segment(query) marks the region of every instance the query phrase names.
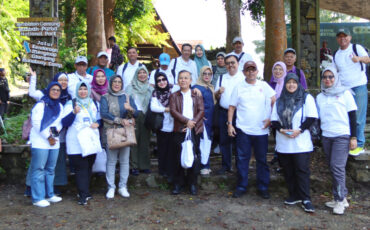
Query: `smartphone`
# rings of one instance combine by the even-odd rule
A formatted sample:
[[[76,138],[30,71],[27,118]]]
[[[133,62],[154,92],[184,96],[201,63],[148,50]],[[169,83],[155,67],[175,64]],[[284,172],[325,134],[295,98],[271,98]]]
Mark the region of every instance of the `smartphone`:
[[[54,137],[58,137],[59,136],[59,132],[58,132],[56,127],[50,127],[51,133],[53,138]]]
[[[294,133],[291,131],[287,131],[286,134],[288,135],[292,135]]]

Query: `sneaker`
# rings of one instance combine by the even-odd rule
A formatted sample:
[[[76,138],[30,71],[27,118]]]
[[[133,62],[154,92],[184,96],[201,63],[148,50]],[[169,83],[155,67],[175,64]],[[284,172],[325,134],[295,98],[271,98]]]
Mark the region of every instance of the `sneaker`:
[[[48,202],[55,203],[62,201],[62,198],[58,196],[54,195],[54,196],[47,199],[46,199]]]
[[[337,202],[334,200],[331,201],[327,202],[326,201],[325,205],[330,208],[334,208]],[[344,198],[343,203],[344,207],[347,208],[349,207],[349,204],[346,198]]]
[[[31,197],[32,196],[31,187],[30,186],[26,186],[26,188],[24,194],[25,197]]]
[[[50,205],[50,203],[46,200],[41,200],[32,204],[38,207],[46,207]]]
[[[87,205],[87,199],[85,198],[80,197],[78,201],[79,206],[80,205],[84,205],[83,206]]]
[[[289,205],[293,205],[299,203],[300,203],[303,201],[298,199],[292,198],[291,197],[287,199],[284,201],[284,204]]]
[[[315,211],[315,210],[311,202],[312,201],[306,200],[305,199],[302,203],[302,208],[303,208],[305,212],[312,213],[316,212]]]
[[[238,198],[242,196],[247,192],[245,191],[241,191],[243,190],[236,189],[233,194],[232,197],[234,198]]]
[[[131,196],[130,195],[128,192],[126,187],[121,187],[123,188],[118,189],[118,193],[123,197],[127,198]]]
[[[340,215],[344,214],[345,207],[344,205],[344,201],[337,201],[333,209],[333,213],[336,214]]]
[[[349,155],[354,156],[358,156],[366,151],[364,149],[363,147],[357,147],[356,149],[352,150],[349,151]]]
[[[200,171],[201,176],[202,175],[209,175],[211,170],[206,168],[202,169]]]
[[[109,199],[113,199],[115,194],[115,189],[114,188],[110,188],[106,194],[106,198]]]
[[[258,195],[264,199],[269,199],[270,197],[269,191],[267,190],[259,190],[257,191],[257,195]]]
[[[86,201],[93,199],[92,195],[90,193],[88,196],[87,194]],[[80,198],[80,196],[81,195],[77,194],[77,198]]]
[[[54,193],[56,196],[60,196],[62,194],[60,189],[56,186],[54,186]]]

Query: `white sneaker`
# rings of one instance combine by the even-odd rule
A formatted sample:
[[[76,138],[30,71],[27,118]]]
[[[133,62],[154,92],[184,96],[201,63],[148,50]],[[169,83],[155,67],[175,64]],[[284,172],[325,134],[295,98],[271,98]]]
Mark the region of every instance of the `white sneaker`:
[[[127,198],[131,196],[130,195],[128,192],[126,187],[121,187],[123,188],[118,189],[118,193],[123,197]]]
[[[41,200],[32,204],[38,207],[46,207],[50,205],[50,203],[46,200]]]
[[[337,201],[336,204],[333,209],[333,213],[336,214],[340,215],[344,214],[345,207],[344,206],[344,201],[341,202]]]
[[[337,202],[334,200],[331,201],[327,202],[326,201],[325,205],[330,208],[334,208]],[[343,202],[344,208],[348,208],[349,206],[349,204],[346,198],[344,198]]]
[[[115,189],[114,188],[110,188],[106,194],[106,198],[109,199],[113,199],[115,194]]]
[[[201,175],[209,175],[210,174],[210,170],[205,168],[206,169],[201,169],[200,172]]]
[[[58,196],[54,195],[53,197],[46,199],[48,202],[55,203],[62,201],[62,198]]]

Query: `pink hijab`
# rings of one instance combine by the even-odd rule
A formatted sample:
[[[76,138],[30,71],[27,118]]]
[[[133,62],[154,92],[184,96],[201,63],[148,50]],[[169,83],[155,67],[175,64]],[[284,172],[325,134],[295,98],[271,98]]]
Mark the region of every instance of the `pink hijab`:
[[[108,91],[108,81],[107,77],[104,85],[99,85],[96,81],[96,77],[98,72],[103,72],[106,77],[105,71],[101,69],[98,69],[94,71],[93,75],[93,79],[91,83],[92,89],[97,93],[101,95],[103,95],[107,93]]]
[[[273,74],[274,78],[274,80],[272,81],[276,82],[275,93],[276,91],[276,98],[279,98],[281,93],[284,86],[284,80],[287,74],[287,68],[284,62],[279,61],[275,63],[272,68],[272,74],[275,67],[275,66],[280,65],[283,69],[284,72],[282,77],[278,78]]]

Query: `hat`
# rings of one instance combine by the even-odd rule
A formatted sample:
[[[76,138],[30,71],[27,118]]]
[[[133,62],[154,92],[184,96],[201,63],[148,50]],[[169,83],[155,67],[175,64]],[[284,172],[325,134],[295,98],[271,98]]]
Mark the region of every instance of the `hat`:
[[[257,69],[257,66],[255,62],[253,61],[247,61],[244,65],[243,71],[244,70],[245,70],[249,68],[249,67],[253,67]]]
[[[346,36],[350,36],[351,34],[349,29],[345,28],[340,28],[337,32],[336,37],[337,37],[342,33],[346,35]]]
[[[106,56],[108,59],[109,56],[107,52],[103,51],[102,51],[98,53],[97,58],[100,58],[102,56]]]
[[[240,37],[235,37],[233,40],[232,44],[236,44],[234,43],[239,42],[243,44],[244,44],[243,39]]]
[[[169,54],[165,53],[161,53],[163,54],[160,54],[159,59],[160,65],[167,65],[167,67],[170,63],[170,58]]]
[[[226,54],[223,52],[219,52],[216,54],[216,58],[218,58],[218,56],[223,56],[225,59]]]
[[[287,48],[284,52],[284,56],[285,54],[290,52],[291,53],[296,54],[296,53],[295,49],[291,48]]]
[[[78,56],[75,61],[75,64],[82,62],[86,63],[87,65],[88,63],[88,61],[86,57],[84,56]]]

